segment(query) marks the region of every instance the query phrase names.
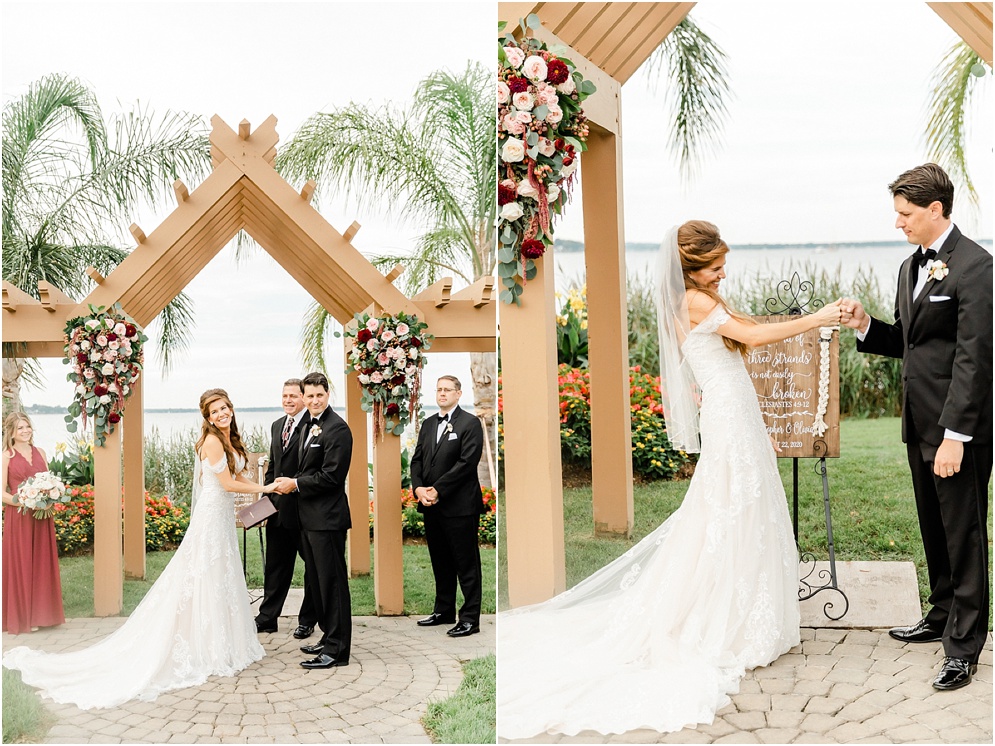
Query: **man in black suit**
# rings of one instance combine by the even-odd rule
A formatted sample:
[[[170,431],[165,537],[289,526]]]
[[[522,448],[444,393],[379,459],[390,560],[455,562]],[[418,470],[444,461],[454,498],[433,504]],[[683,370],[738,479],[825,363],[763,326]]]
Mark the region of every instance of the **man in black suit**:
[[[918,249],[903,264],[899,277],[894,324],[870,318],[858,301],[843,301],[843,323],[857,330],[858,351],[903,358],[903,439],[907,447],[930,581],[930,612],[915,625],[890,630],[891,637],[906,642],[942,642],[946,658],[932,686],[943,691],[969,685],[986,639],[989,615],[988,528],[988,484],[992,470],[992,256],[960,232],[950,219],[954,189],[946,173],[936,164],[926,164],[901,174],[889,187],[898,216],[895,224]]]
[[[478,538],[479,517],[486,510],[476,472],[483,445],[483,433],[480,421],[460,408],[461,384],[454,376],[443,376],[438,379],[436,394],[440,412],[427,418],[422,425],[415,451],[410,463],[411,483],[419,504],[417,509],[424,514],[425,534],[436,584],[436,595],[433,614],[417,622],[421,627],[456,623],[446,634],[455,638],[478,633],[481,604],[482,577]],[[457,622],[456,613],[457,578],[464,597]]]
[[[291,585],[297,556],[301,549],[301,537],[295,496],[279,494],[268,495],[278,512],[266,521],[266,550],[264,576],[264,596],[255,620],[258,632],[276,632],[285,601]],[[271,445],[265,479],[266,484],[273,483],[277,477],[294,476],[297,472],[302,419],[308,415],[304,402],[302,380],[293,378],[283,384],[282,405],[286,415],[276,420],[271,426]],[[304,640],[312,634],[317,618],[311,596],[307,590],[307,576],[305,572],[305,592],[298,616],[298,624],[292,636]]]
[[[345,486],[352,452],[352,435],[345,421],[328,406],[328,381],[322,373],[310,373],[303,379],[304,399],[309,415],[302,422],[298,470],[295,478],[280,477],[276,481],[276,492],[296,495],[308,589],[317,611],[318,625],[324,634],[317,644],[301,646],[301,651],[315,656],[300,663],[305,668],[328,668],[348,665],[351,651],[351,607],[345,551],[346,537],[351,521]]]

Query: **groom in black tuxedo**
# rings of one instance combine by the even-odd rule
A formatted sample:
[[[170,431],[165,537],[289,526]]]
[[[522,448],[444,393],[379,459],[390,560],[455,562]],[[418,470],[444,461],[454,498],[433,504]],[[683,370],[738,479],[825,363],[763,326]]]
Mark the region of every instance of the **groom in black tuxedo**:
[[[992,470],[992,303],[993,256],[962,234],[950,219],[955,189],[946,173],[936,164],[926,164],[901,174],[889,187],[897,214],[896,225],[918,249],[903,263],[899,276],[894,324],[869,317],[858,301],[843,301],[843,323],[857,330],[858,351],[903,358],[903,439],[907,447],[930,583],[930,612],[915,625],[890,630],[891,637],[906,642],[942,642],[946,658],[932,686],[943,691],[969,685],[987,636],[989,615],[988,530],[988,485]]]
[[[482,576],[478,537],[479,517],[486,510],[477,473],[483,445],[483,431],[479,420],[460,408],[461,384],[454,376],[441,376],[437,383],[437,401],[440,411],[423,422],[410,467],[412,489],[418,501],[418,510],[424,515],[425,535],[435,579],[436,593],[433,614],[417,622],[421,627],[456,623],[446,634],[452,637],[464,637],[479,632],[482,586]],[[456,621],[457,579],[465,599]]]
[[[329,385],[322,373],[310,373],[303,379],[304,399],[309,415],[302,420],[297,478],[280,477],[276,481],[276,491],[282,494],[292,494],[296,498],[308,587],[317,611],[318,624],[323,634],[318,644],[301,646],[301,651],[315,656],[300,663],[305,668],[328,668],[348,665],[351,651],[351,607],[345,549],[347,531],[352,525],[345,487],[352,451],[352,436],[347,424],[328,404]]]
[[[264,596],[255,620],[258,632],[276,632],[285,601],[291,585],[298,552],[303,556],[296,498],[291,495],[270,494],[270,498],[278,512],[266,521],[266,550],[264,576]],[[282,405],[286,414],[275,421],[271,428],[271,445],[265,479],[266,484],[273,483],[276,477],[297,475],[302,420],[308,415],[303,398],[303,381],[295,378],[284,382],[282,393]],[[308,581],[305,572],[305,592],[298,616],[298,625],[292,635],[298,639],[305,639],[311,635],[316,624],[317,617],[312,598],[307,589]]]

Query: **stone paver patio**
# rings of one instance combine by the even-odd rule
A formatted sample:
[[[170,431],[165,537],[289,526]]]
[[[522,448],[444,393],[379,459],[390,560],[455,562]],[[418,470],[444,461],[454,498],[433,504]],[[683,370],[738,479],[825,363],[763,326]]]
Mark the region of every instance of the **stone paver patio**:
[[[732,703],[719,711],[713,724],[669,734],[646,730],[608,737],[588,731],[575,736],[545,736],[511,743],[878,743],[993,743],[992,635],[988,639],[974,682],[954,692],[937,692],[930,684],[943,658],[940,644],[904,644],[890,638],[885,630],[801,629],[801,644],[769,666],[748,673]]]
[[[302,643],[291,636],[292,622],[282,617],[279,632],[259,635],[267,656],[233,678],[213,678],[201,686],[163,694],[153,702],[130,702],[118,708],[82,711],[74,706],[45,703],[58,720],[46,736],[50,743],[431,743],[420,722],[429,702],[453,695],[462,680],[462,662],[493,652],[495,637],[494,616],[483,617],[480,634],[454,640],[445,635],[446,627],[418,628],[413,617],[354,617],[352,660],[350,666],[326,670],[306,671],[298,663],[308,657],[297,649]],[[48,651],[63,651],[82,647],[118,628],[124,618],[92,619],[71,619],[63,626],[18,636],[3,635],[3,649],[25,644]]]

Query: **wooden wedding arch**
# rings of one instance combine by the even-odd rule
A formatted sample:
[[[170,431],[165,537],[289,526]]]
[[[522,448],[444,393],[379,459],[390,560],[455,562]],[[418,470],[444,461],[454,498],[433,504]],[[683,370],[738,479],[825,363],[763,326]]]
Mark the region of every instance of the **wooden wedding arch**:
[[[484,278],[455,293],[448,278],[407,299],[392,283],[404,269],[400,266],[384,277],[350,242],[361,226],[355,222],[341,235],[309,204],[316,185],[312,180],[298,193],[273,168],[277,145],[276,118],[271,116],[252,132],[248,121],[240,122],[237,133],[215,115],[210,140],[213,171],[192,193],[180,180],[173,184],[178,207],[148,236],[134,223],[130,228],[138,246],[107,278],[90,269],[96,288],[79,303],[46,282],[39,282],[39,301],[6,281],[2,284],[3,342],[19,343],[25,357],[62,357],[65,321],[85,313],[89,304],[108,307],[116,302],[141,325],[146,327],[240,230],[245,230],[316,300],[339,322],[345,324],[362,311],[416,314],[436,337],[432,351],[490,352],[495,350],[496,314],[492,299],[493,277]],[[137,382],[119,427],[95,453],[94,603],[97,616],[117,615],[122,609],[123,575],[145,577],[142,381]],[[389,434],[373,443],[375,599],[378,615],[403,614],[400,438]],[[348,478],[353,530],[349,534],[348,553],[351,575],[370,573],[368,518],[367,414],[360,409],[361,388],[354,373],[346,381],[346,417],[356,441]]]
[[[582,160],[584,245],[587,276],[588,312],[593,511],[596,533],[630,536],[633,525],[633,509],[627,335],[626,280],[623,233],[621,87],[684,18],[696,3],[500,2],[499,15],[509,32],[520,34],[519,21],[536,12],[543,24],[533,34],[551,46],[564,47],[580,72],[598,88],[583,104],[592,130]],[[536,262],[538,272],[518,306],[503,306],[501,316],[504,433],[529,435],[505,438],[505,531],[500,540],[507,546],[509,600],[514,607],[547,599],[565,589],[563,502],[560,450],[552,251]],[[992,62],[992,3],[926,3],[991,66]]]

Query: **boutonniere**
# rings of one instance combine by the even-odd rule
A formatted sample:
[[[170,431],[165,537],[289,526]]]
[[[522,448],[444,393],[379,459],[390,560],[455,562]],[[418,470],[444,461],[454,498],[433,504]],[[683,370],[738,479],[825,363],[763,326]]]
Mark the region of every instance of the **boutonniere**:
[[[931,280],[939,281],[946,277],[949,273],[949,270],[947,266],[944,262],[937,260],[930,260],[926,266],[928,278]]]
[[[447,422],[445,431],[447,434],[453,432],[453,427],[451,423],[452,422]]]
[[[319,425],[313,424],[310,430],[310,437],[315,438],[320,435],[322,431]]]

